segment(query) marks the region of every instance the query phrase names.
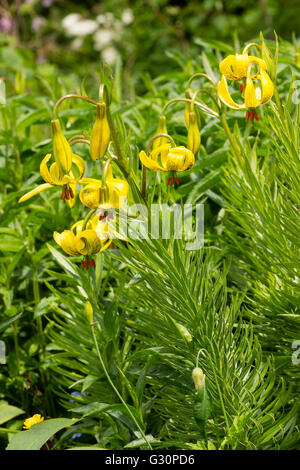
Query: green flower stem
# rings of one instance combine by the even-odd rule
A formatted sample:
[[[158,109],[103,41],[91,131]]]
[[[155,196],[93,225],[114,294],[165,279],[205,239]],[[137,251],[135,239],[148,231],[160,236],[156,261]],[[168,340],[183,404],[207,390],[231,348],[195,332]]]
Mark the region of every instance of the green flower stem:
[[[162,110],[162,114],[165,114],[165,111],[168,106],[173,103],[178,102],[184,102],[193,103],[201,108],[202,110],[215,117],[219,117],[219,115],[212,109],[202,103],[186,98],[174,98],[166,103],[163,108]]]
[[[241,164],[243,165],[244,164],[244,160],[241,154],[237,144],[233,136],[226,120],[224,112],[219,115],[220,120],[225,131],[232,147]]]
[[[80,99],[84,100],[90,103],[95,105],[99,104],[98,102],[88,97],[76,94],[67,94],[60,98],[56,103],[53,110],[53,119],[56,119],[57,117],[58,108],[62,102],[66,100],[67,99],[73,98]]]
[[[126,403],[114,384],[107,370],[102,357],[101,354],[98,344],[95,331],[95,323],[91,324],[91,329],[94,342],[96,349],[97,354],[101,365],[109,383],[120,400],[127,410],[138,429],[141,434],[147,445],[149,450],[152,450],[151,444],[149,442],[144,432],[137,421],[135,417]]]
[[[88,213],[84,220],[82,228],[82,230],[83,232],[86,228],[88,222],[92,216],[95,212],[96,211],[95,209],[91,209]]]
[[[70,140],[69,143],[71,145],[73,145],[77,143],[85,143],[89,145],[90,145],[90,140],[86,139],[73,139],[75,140]]]
[[[210,81],[213,85],[215,88],[217,84],[216,83],[213,79],[206,74],[204,73],[194,73],[196,74],[192,75],[188,81],[187,88],[189,88],[193,80],[200,77],[203,77]]]

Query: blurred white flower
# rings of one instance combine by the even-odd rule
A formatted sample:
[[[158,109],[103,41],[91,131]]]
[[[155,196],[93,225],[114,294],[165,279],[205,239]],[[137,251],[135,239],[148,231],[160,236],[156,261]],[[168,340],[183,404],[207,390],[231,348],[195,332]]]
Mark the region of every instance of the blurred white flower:
[[[104,14],[101,14],[97,16],[96,19],[99,24],[104,24],[106,19],[106,18]]]
[[[102,57],[103,61],[108,63],[109,65],[113,65],[116,61],[119,56],[117,49],[111,46],[106,48],[102,51]]]
[[[81,17],[80,15],[76,13],[72,13],[63,18],[62,23],[63,28],[67,30],[68,30],[77,22],[81,19]]]
[[[71,47],[73,50],[77,50],[81,48],[83,44],[83,42],[82,38],[79,37],[75,39],[71,42]]]
[[[95,48],[96,50],[100,50],[109,44],[110,44],[113,38],[113,33],[111,30],[105,29],[101,29],[97,31],[94,36],[95,44]]]
[[[121,19],[122,19],[123,23],[128,24],[132,23],[134,19],[134,16],[132,10],[129,8],[128,8],[123,11]]]
[[[97,30],[98,26],[97,22],[93,20],[86,19],[82,19],[79,14],[74,13],[67,16],[63,19],[62,24],[65,29],[67,34],[73,36],[83,36],[91,34]]]

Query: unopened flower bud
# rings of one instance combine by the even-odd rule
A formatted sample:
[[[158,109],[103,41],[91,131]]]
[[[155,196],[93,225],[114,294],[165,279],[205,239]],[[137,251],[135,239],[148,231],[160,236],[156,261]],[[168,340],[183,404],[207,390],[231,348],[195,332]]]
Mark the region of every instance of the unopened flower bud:
[[[198,367],[195,367],[192,372],[192,377],[195,385],[196,391],[199,391],[202,385],[203,380],[204,376],[202,369]]]
[[[96,116],[96,120],[93,127],[91,134],[90,143],[90,149],[91,155],[93,160],[98,160],[104,157],[108,147],[110,139],[110,129],[107,118],[106,103],[101,103],[97,105]]]
[[[155,135],[160,134],[167,134],[166,116],[160,116],[159,121],[158,127],[156,131]],[[153,143],[153,150],[157,149],[157,148],[168,144],[168,138],[166,137],[159,137],[155,139]]]
[[[51,121],[53,136],[53,151],[54,157],[61,174],[60,173],[61,178],[70,172],[72,164],[72,151],[70,145],[67,140],[63,134],[60,122],[57,118]]]
[[[194,155],[197,153],[200,147],[201,139],[200,131],[198,125],[196,113],[193,111],[189,113],[188,138],[188,149],[192,151]]]
[[[88,301],[86,301],[85,306],[85,312],[88,320],[91,324],[93,321],[93,308],[90,302]]]

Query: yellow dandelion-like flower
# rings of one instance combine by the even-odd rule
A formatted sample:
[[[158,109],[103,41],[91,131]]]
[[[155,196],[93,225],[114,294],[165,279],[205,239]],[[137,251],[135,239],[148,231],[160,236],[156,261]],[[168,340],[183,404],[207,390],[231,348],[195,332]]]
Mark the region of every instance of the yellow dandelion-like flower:
[[[24,425],[23,428],[27,430],[29,430],[32,426],[36,424],[44,421],[44,417],[43,417],[39,414],[34,414],[32,417],[28,418],[24,421]]]

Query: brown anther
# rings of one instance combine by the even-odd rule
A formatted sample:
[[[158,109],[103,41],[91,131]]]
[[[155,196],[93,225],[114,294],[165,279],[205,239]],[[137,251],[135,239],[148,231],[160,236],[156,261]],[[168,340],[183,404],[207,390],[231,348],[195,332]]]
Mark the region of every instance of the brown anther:
[[[174,176],[172,176],[171,181],[172,181],[172,185],[174,185],[175,180]]]
[[[249,116],[249,112],[247,109],[246,114],[246,116],[245,121],[248,122]]]
[[[177,176],[176,179],[176,184],[179,185],[179,180]]]
[[[250,111],[249,117],[250,121],[253,121],[254,117],[254,111]]]
[[[242,93],[243,89],[243,84],[240,84],[239,89],[240,93]]]
[[[74,195],[73,191],[71,187],[69,187],[69,193],[71,198],[74,199]]]
[[[107,216],[108,214],[106,210],[104,213],[99,216],[99,221],[100,221],[104,220]]]
[[[92,267],[96,266],[95,265],[95,261],[92,259],[89,260],[89,265]]]
[[[69,190],[67,187],[65,190],[66,199],[69,200],[70,198]]]
[[[170,183],[171,178],[169,176],[167,180],[167,184],[169,187]]]
[[[81,264],[81,266],[85,269],[87,269],[88,265],[88,262],[87,261],[83,261],[82,259]]]
[[[255,112],[255,117],[256,121],[259,121],[260,119],[260,115],[256,113]]]
[[[60,198],[62,200],[64,200],[66,196],[65,189],[65,187],[62,191]]]

